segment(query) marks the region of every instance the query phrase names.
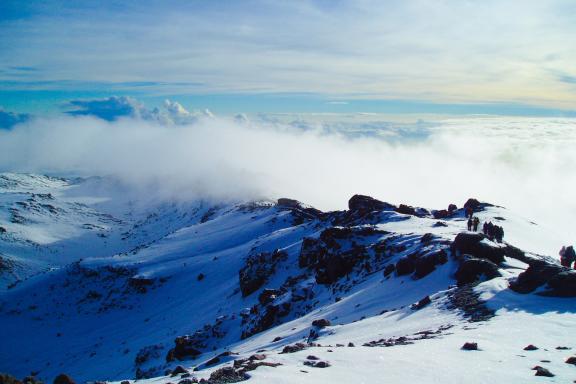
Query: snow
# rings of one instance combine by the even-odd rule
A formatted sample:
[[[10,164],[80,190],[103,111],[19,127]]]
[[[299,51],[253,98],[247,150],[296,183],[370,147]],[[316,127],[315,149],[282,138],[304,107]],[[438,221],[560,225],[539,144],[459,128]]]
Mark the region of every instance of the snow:
[[[74,180],[4,173],[0,179],[0,224],[8,233],[0,236],[0,255],[16,262],[15,274],[1,275],[4,288],[0,293],[0,328],[4,337],[0,347],[0,370],[22,377],[35,369],[46,382],[63,371],[80,381],[133,379],[137,352],[147,347],[158,352],[142,368],[156,368],[154,378],[138,381],[144,383],[175,383],[177,378],[163,375],[164,370],[181,364],[188,368],[201,367],[193,376],[204,379],[227,363],[206,367],[201,364],[225,351],[234,351],[234,359],[245,358],[263,349],[268,361],[283,364],[275,368],[261,367],[249,372],[251,383],[408,383],[484,383],[496,380],[507,383],[546,382],[565,383],[576,379],[576,368],[563,362],[576,351],[571,332],[575,329],[574,298],[556,298],[518,294],[508,290],[508,282],[527,267],[523,262],[508,257],[501,266],[502,277],[479,284],[474,290],[496,316],[487,321],[470,323],[461,312],[448,308],[457,264],[452,258],[425,277],[417,280],[409,275],[384,277],[381,270],[352,274],[331,287],[319,284],[297,264],[303,237],[316,237],[332,224],[315,220],[294,225],[291,211],[266,202],[250,205],[232,202],[217,205],[202,201],[177,203],[138,198],[124,192],[121,186],[106,178]],[[391,263],[421,248],[420,237],[429,232],[448,243],[467,226],[463,214],[443,220],[445,227],[433,226],[439,220],[385,212],[379,214],[377,228],[391,233],[365,237],[365,241],[374,243],[385,238],[407,248],[388,257]],[[314,294],[303,313],[294,311],[274,327],[242,340],[241,315],[256,304],[262,288],[280,288],[288,277],[304,275],[294,289],[276,298],[275,305],[291,302],[292,292],[306,288]],[[554,233],[502,207],[490,207],[477,214],[481,221],[490,220],[506,229],[505,240],[532,254],[557,255],[546,251],[559,247]],[[280,249],[288,254],[261,289],[245,298],[240,294],[238,276],[247,255]],[[219,324],[223,336],[208,339],[209,347],[197,360],[167,363],[165,357],[177,336],[193,333],[208,324]],[[57,215],[44,210],[20,209],[25,224],[12,223],[9,209],[31,197],[40,205],[39,193],[49,194]],[[297,353],[280,354],[285,345],[307,341],[315,319],[330,319],[331,326],[318,330],[317,344]],[[407,337],[413,344],[369,347],[362,345],[379,339]],[[142,294],[130,286],[130,278],[148,278],[152,283]],[[309,354],[331,363],[329,368],[314,368],[303,364]],[[537,364],[548,368],[556,375],[552,378],[535,378],[531,368]],[[418,310],[410,306],[429,295],[432,303]],[[478,342],[480,351],[461,351],[464,342]],[[420,339],[422,331],[437,331],[429,338]],[[523,351],[528,343],[539,347],[538,351]],[[556,350],[563,345],[573,350]],[[6,288],[18,278],[18,285]]]

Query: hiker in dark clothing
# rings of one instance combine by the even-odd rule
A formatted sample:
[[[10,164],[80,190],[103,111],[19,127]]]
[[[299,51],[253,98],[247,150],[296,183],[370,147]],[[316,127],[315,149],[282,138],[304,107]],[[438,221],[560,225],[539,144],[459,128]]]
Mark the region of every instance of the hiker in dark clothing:
[[[480,221],[478,217],[474,217],[473,222],[473,231],[475,232],[479,231],[478,230],[479,223]]]
[[[572,245],[567,247],[563,247],[560,254],[561,256],[561,265],[562,265],[568,268],[571,268],[572,263],[576,260],[576,253]],[[564,250],[563,255],[562,254],[562,250]],[[576,269],[576,264],[575,267]]]
[[[473,223],[472,220],[472,218],[469,218],[467,222],[467,227],[468,231],[471,231]]]
[[[503,227],[499,226],[494,226],[494,237],[495,237],[497,242],[500,243],[502,242],[504,236],[504,232]]]
[[[487,227],[487,232],[486,234],[490,240],[493,240],[494,238],[494,224],[493,226],[492,222],[488,222]]]

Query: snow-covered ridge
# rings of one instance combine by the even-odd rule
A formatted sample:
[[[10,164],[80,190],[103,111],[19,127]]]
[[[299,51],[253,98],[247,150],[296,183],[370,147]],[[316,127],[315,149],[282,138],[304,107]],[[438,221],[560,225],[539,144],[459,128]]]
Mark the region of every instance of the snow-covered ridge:
[[[352,196],[347,211],[323,212],[294,200],[214,204],[203,201],[184,203],[155,202],[143,206],[113,193],[89,193],[87,180],[58,179],[32,175],[3,174],[0,198],[0,255],[4,266],[1,277],[6,287],[0,297],[0,327],[6,336],[0,348],[0,370],[21,377],[33,372],[48,382],[63,371],[79,381],[148,378],[154,382],[179,382],[196,378],[218,383],[249,379],[253,382],[376,382],[385,377],[390,382],[485,382],[496,373],[506,382],[525,382],[531,379],[533,365],[546,366],[560,383],[573,379],[573,367],[563,361],[571,352],[557,347],[574,348],[564,330],[576,324],[574,313],[574,273],[561,268],[553,257],[541,255],[537,238],[550,239],[539,227],[504,209],[470,199],[465,205],[483,222],[491,221],[506,228],[505,243],[498,243],[480,234],[466,231],[465,208],[452,207],[435,210],[385,203],[366,196]],[[465,341],[477,342],[481,351],[460,351]],[[527,353],[521,349],[531,343],[541,348]],[[474,368],[474,377],[463,375]]]

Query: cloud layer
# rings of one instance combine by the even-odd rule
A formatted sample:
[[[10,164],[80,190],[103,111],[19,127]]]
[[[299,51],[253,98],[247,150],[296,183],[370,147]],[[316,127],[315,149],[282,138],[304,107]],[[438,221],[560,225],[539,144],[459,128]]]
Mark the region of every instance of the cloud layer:
[[[368,194],[394,203],[406,203],[439,208],[453,202],[460,204],[472,196],[514,209],[535,220],[551,223],[568,238],[576,236],[570,219],[576,215],[576,203],[573,198],[573,189],[576,184],[576,153],[573,149],[576,142],[573,119],[520,119],[486,118],[451,120],[410,125],[368,120],[366,116],[348,117],[347,121],[339,121],[333,116],[330,122],[305,117],[287,122],[271,119],[249,121],[244,115],[234,119],[206,117],[184,124],[166,124],[134,117],[124,117],[111,122],[89,116],[69,116],[49,119],[36,119],[8,131],[0,131],[0,170],[90,175],[113,175],[134,187],[164,198],[190,198],[239,199],[293,197],[323,209],[344,209],[349,197],[356,193]]]

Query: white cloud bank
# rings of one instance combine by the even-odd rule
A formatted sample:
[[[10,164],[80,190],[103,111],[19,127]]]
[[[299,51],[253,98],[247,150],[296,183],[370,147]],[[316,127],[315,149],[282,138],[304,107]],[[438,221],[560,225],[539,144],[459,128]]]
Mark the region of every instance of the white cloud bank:
[[[124,118],[111,122],[85,116],[33,120],[8,131],[0,131],[0,171],[45,172],[88,175],[115,175],[132,184],[140,186],[154,186],[154,193],[166,197],[192,198],[200,197],[243,199],[267,197],[293,197],[323,209],[343,209],[349,197],[356,193],[368,194],[393,203],[406,203],[440,209],[453,202],[460,205],[471,196],[511,208],[532,219],[552,223],[567,239],[576,237],[572,219],[576,214],[576,201],[573,197],[576,180],[575,121],[570,119],[518,119],[488,118],[448,120],[436,125],[415,125],[404,140],[406,126],[401,131],[386,128],[386,124],[330,124],[338,129],[301,129],[306,123],[300,120],[297,128],[287,124],[216,118],[201,119],[192,124],[166,125],[134,118]],[[376,126],[397,137],[393,141],[355,132],[352,138],[346,131],[353,126],[371,130]],[[323,126],[316,122],[309,127]]]

